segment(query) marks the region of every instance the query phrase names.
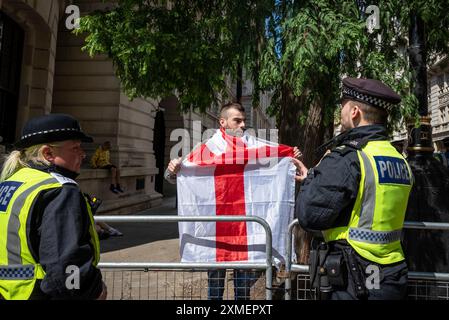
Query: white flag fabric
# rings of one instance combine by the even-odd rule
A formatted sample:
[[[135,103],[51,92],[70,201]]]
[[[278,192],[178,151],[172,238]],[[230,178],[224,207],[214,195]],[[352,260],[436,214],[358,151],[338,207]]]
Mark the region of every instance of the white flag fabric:
[[[285,263],[286,250],[285,243],[289,223],[293,220],[294,198],[294,185],[295,167],[292,162],[293,148],[268,141],[246,134],[241,137],[229,136],[223,129],[219,129],[208,141],[197,148],[184,159],[177,177],[178,207],[178,214],[186,216],[217,216],[224,215],[257,216],[266,220],[271,227],[273,239],[273,261],[278,267],[280,263]],[[266,262],[265,251],[266,238],[264,228],[256,222],[179,222],[181,261],[186,262]]]

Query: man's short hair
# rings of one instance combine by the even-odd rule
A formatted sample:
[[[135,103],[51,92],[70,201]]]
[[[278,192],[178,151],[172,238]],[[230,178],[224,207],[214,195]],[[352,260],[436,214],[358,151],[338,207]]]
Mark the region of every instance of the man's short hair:
[[[227,118],[227,111],[230,109],[234,109],[244,114],[245,110],[241,103],[237,102],[230,102],[228,103],[223,105],[220,110],[220,118]]]
[[[368,104],[357,101],[350,100],[351,104],[354,105],[358,105],[362,111],[363,113],[364,120],[371,124],[378,124],[386,126],[388,118],[388,114],[386,110],[376,107],[372,106]]]

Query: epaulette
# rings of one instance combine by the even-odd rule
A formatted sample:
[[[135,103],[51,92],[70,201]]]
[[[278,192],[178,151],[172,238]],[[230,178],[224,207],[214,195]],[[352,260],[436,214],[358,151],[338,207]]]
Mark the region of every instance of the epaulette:
[[[357,150],[357,148],[353,146],[344,144],[338,146],[333,149],[332,148],[332,152],[336,152],[340,154],[342,156],[344,156],[349,153]]]
[[[355,149],[357,150],[361,150],[370,140],[370,137],[365,137],[361,139],[347,140],[342,143],[342,144]]]
[[[50,175],[51,175],[60,183],[64,185],[65,184],[72,184],[77,185],[77,182],[72,179],[71,179],[60,174],[59,173],[51,172]]]

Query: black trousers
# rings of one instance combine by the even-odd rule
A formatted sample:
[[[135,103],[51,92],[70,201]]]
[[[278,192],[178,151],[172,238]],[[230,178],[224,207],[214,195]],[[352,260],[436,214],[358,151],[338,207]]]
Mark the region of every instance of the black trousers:
[[[405,300],[407,297],[407,277],[408,269],[405,261],[389,265],[381,265],[367,260],[356,254],[356,258],[360,266],[363,271],[369,271],[366,275],[368,284],[368,296],[361,299],[374,300]],[[348,283],[346,288],[339,287],[334,287],[334,290],[327,296],[332,300],[359,300],[356,295],[353,278],[350,272],[348,272]],[[373,269],[378,271],[378,281],[376,284],[370,280],[375,280],[372,272]]]

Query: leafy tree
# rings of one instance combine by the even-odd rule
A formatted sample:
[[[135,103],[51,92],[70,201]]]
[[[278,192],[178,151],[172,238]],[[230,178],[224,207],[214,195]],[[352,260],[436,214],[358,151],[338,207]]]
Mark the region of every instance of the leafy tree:
[[[409,19],[411,10],[417,11],[426,23],[428,53],[434,59],[439,54],[447,53],[449,40],[449,18],[445,13],[449,8],[449,3],[437,0],[427,1],[420,0],[408,1],[394,0],[369,2],[378,6],[380,13],[380,28],[371,34],[366,27],[365,1],[343,0],[313,0],[305,1],[283,0],[231,0],[227,1],[215,0],[201,1],[187,0],[167,1],[119,0],[116,8],[107,12],[97,12],[83,18],[79,32],[87,32],[85,49],[92,55],[102,53],[112,58],[125,92],[132,98],[138,96],[162,98],[176,91],[183,109],[194,107],[203,111],[225,93],[225,74],[235,75],[239,62],[250,72],[258,90],[270,90],[274,93],[270,113],[277,116],[281,142],[302,145],[310,165],[317,158],[313,151],[323,141],[325,134],[333,131],[333,115],[338,102],[340,79],[342,75],[360,76],[377,78],[389,84],[403,96],[402,115],[411,116],[416,114],[416,101],[410,93],[410,71],[407,54]],[[391,124],[397,124],[401,114],[398,109],[392,116]]]
[[[81,19],[81,27],[78,32],[87,32],[85,49],[92,55],[99,54],[107,54],[113,61],[126,94],[132,98],[139,96],[157,98],[163,98],[176,92],[183,110],[188,110],[191,106],[203,112],[222,95],[225,95],[225,75],[235,75],[238,62],[251,62],[247,58],[254,46],[250,45],[257,42],[256,38],[263,33],[263,17],[272,9],[264,7],[264,1],[222,1],[218,0],[198,1],[183,0],[167,1],[119,0],[116,8],[106,12],[95,12]]]

